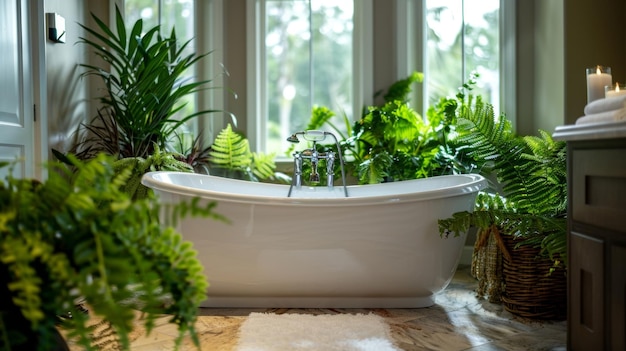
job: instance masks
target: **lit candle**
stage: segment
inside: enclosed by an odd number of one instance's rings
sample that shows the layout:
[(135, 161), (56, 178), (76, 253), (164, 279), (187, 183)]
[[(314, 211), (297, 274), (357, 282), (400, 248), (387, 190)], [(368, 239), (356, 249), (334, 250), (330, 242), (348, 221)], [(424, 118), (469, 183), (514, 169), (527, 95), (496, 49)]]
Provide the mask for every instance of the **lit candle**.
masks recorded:
[(612, 86), (612, 80), (611, 71), (610, 67), (597, 66), (596, 68), (587, 68), (587, 93), (588, 103), (605, 97), (605, 86)]
[(620, 87), (619, 83), (616, 83), (614, 89), (610, 86), (606, 86), (605, 89), (605, 97), (607, 98), (623, 96), (626, 96), (626, 85), (621, 85)]

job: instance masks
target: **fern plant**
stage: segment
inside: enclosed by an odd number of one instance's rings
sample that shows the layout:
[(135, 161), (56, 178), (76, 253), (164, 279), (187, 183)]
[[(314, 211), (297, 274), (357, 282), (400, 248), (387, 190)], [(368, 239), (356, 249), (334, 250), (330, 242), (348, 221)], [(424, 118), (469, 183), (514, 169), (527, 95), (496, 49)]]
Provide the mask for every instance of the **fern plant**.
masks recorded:
[(229, 123), (217, 136), (214, 141), (209, 152), (210, 173), (228, 177), (256, 181), (274, 178), (275, 172), (274, 154), (253, 153), (250, 149), (248, 140), (243, 136), (233, 130)]
[[(408, 103), (411, 86), (422, 81), (423, 74), (416, 72), (406, 78), (394, 82), (383, 96), (385, 102), (380, 106), (370, 106), (365, 108), (361, 119), (351, 124), (344, 115), (348, 133), (344, 135), (331, 121), (332, 113), (325, 107), (315, 107), (307, 129), (318, 129), (327, 124), (340, 136), (340, 143), (344, 157), (353, 167), (353, 172), (361, 185), (419, 178), (465, 171), (465, 167), (462, 161), (458, 159), (456, 151), (452, 149), (453, 145), (448, 145), (448, 139), (454, 126), (445, 109), (429, 109), (427, 120), (421, 117)], [(334, 149), (332, 144), (327, 148)]]
[(437, 166), (432, 162), (439, 151), (439, 137), (435, 129), (436, 125), (428, 123), (407, 104), (397, 100), (385, 103), (383, 107), (370, 107), (366, 115), (359, 121), (355, 123), (354, 130), (358, 153), (358, 175), (360, 183), (379, 183), (385, 181), (395, 181), (427, 177), (433, 175)]
[(495, 228), (522, 238), (522, 244), (540, 247), (543, 253), (550, 256), (558, 264), (566, 260), (566, 206), (567, 202), (566, 175), (566, 147), (564, 142), (554, 141), (548, 133), (540, 130), (538, 136), (519, 136), (514, 133), (508, 120), (503, 116), (495, 117), (491, 104), (486, 104), (478, 97), (460, 95), (457, 112), (457, 130), (458, 136), (455, 140), (460, 151), (473, 160), (475, 168), (482, 174), (488, 177), (494, 173), (499, 185), (492, 190), (496, 195), (506, 198), (507, 206), (478, 206), (474, 212), (463, 212), (454, 214), (451, 218), (439, 220), (439, 227), (442, 234), (452, 232), (456, 234), (467, 231), (470, 226), (474, 226), (484, 233)]
[[(170, 152), (163, 150), (157, 145), (155, 145), (151, 154), (146, 157), (128, 157), (117, 159), (113, 162), (113, 169), (116, 174), (123, 172), (130, 171), (125, 183), (120, 186), (120, 190), (125, 191), (130, 197), (133, 200), (143, 199), (152, 195), (151, 190), (145, 186), (141, 184), (141, 179), (145, 173), (153, 171), (166, 171), (189, 172), (194, 172), (195, 170), (191, 163), (184, 160), (182, 155), (174, 152)], [(75, 162), (71, 159), (77, 155), (70, 156), (53, 149), (52, 152), (57, 159), (72, 167)]]
[[(206, 297), (207, 281), (193, 247), (172, 228), (160, 224), (159, 216), (163, 216), (159, 204), (149, 199), (133, 201), (123, 188), (132, 172), (128, 168), (116, 173), (114, 169), (114, 159), (101, 154), (85, 164), (69, 154), (68, 158), (76, 170), (72, 171), (62, 163), (50, 163), (49, 178), (44, 182), (8, 177), (5, 182), (0, 181), (0, 289), (3, 297), (0, 303), (0, 344), (3, 350), (50, 350), (59, 340), (56, 326), (66, 330), (67, 337), (86, 350), (96, 350), (88, 323), (90, 314), (102, 317), (115, 330), (120, 349), (128, 350), (136, 311), (144, 312), (144, 326), (150, 331), (157, 317), (167, 313), (178, 328), (177, 346), (188, 333), (196, 345), (200, 343), (194, 326), (198, 305)], [(170, 221), (190, 212), (219, 219), (213, 212), (214, 202), (204, 205), (194, 202), (176, 206)], [(78, 301), (88, 308), (89, 314), (83, 313)]]

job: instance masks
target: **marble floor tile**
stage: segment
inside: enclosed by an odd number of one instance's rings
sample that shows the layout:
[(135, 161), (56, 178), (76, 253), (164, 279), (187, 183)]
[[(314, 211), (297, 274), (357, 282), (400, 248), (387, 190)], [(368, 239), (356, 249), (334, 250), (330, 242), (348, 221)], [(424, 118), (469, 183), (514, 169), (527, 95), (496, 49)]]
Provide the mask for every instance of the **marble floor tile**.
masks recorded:
[[(391, 329), (391, 335), (399, 348), (407, 351), (428, 350), (459, 351), (464, 350), (481, 351), (504, 350), (510, 351), (521, 350), (565, 350), (566, 340), (566, 321), (536, 321), (517, 317), (508, 312), (499, 304), (492, 304), (485, 300), (477, 299), (474, 291), (477, 285), (476, 280), (469, 275), (469, 267), (460, 267), (448, 288), (438, 295), (434, 306), (420, 309), (222, 309), (200, 309), (196, 326), (203, 350), (220, 351), (230, 351), (236, 348), (239, 328), (249, 314), (255, 312), (323, 314), (354, 313), (374, 313), (383, 317)], [(168, 323), (165, 317), (158, 320), (155, 329), (147, 336), (140, 326), (132, 335), (132, 351), (174, 350), (173, 340), (177, 333), (176, 328)], [(195, 350), (189, 337), (186, 337), (180, 350)], [(114, 344), (106, 345), (102, 350), (116, 350)]]

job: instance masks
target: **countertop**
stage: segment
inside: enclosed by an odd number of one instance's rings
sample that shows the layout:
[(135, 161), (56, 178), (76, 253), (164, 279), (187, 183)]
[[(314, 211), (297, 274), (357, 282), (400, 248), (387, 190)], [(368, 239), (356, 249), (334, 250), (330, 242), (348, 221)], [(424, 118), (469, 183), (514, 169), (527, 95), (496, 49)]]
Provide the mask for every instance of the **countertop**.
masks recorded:
[(571, 141), (590, 140), (613, 139), (626, 137), (626, 121), (619, 121), (617, 122), (593, 123), (574, 125), (568, 125), (558, 126), (553, 134), (553, 138), (556, 140)]

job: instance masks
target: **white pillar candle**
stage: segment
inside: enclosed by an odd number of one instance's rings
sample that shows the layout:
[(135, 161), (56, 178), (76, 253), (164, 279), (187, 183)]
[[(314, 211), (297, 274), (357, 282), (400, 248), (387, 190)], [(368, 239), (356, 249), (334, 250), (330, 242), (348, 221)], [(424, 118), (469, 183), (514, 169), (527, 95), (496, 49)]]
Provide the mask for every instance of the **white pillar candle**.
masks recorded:
[(609, 86), (605, 87), (605, 97), (607, 98), (623, 96), (626, 96), (626, 86), (624, 85), (619, 86), (619, 83), (616, 83), (614, 87), (613, 86)]
[(588, 103), (605, 97), (605, 86), (612, 86), (612, 78), (611, 71), (610, 67), (597, 66), (596, 68), (587, 68), (587, 93)]

